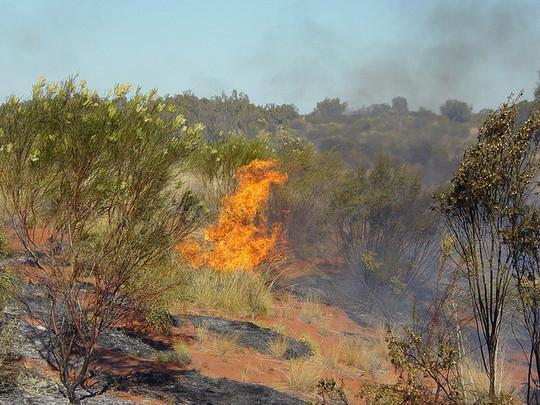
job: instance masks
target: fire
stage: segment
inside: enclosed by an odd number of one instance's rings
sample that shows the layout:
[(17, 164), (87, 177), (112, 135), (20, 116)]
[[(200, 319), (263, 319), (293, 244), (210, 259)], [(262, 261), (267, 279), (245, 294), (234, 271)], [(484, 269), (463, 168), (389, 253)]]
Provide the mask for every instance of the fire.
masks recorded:
[(255, 160), (247, 165), (240, 167), (236, 172), (237, 190), (234, 194), (224, 197), (218, 223), (205, 228), (203, 244), (193, 239), (186, 241), (178, 246), (178, 251), (197, 268), (206, 265), (218, 270), (231, 271), (239, 269), (252, 270), (256, 268), (262, 263), (277, 255), (276, 245), (283, 239), (281, 224), (269, 224), (266, 213), (270, 192), (271, 185), (283, 185), (288, 179), (288, 175), (277, 170), (278, 160)]

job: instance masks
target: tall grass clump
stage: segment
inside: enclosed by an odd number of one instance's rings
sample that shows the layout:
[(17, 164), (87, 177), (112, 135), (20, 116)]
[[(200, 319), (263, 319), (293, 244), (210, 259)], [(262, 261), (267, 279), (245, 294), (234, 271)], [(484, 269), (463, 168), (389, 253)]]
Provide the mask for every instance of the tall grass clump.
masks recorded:
[(322, 376), (325, 370), (324, 366), (316, 359), (309, 359), (301, 358), (290, 361), (287, 376), (287, 380), (289, 388), (295, 391), (306, 393), (314, 392), (317, 383)]
[(201, 309), (221, 311), (229, 314), (254, 316), (268, 313), (272, 304), (272, 283), (266, 275), (261, 273), (242, 271), (223, 272), (210, 269), (189, 269), (189, 275), (186, 288), (185, 299), (189, 303)]

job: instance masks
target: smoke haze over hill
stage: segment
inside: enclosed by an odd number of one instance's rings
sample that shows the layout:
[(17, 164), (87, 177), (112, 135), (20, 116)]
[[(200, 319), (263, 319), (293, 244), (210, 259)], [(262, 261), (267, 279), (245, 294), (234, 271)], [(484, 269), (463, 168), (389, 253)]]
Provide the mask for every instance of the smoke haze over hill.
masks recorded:
[(511, 92), (525, 89), (530, 99), (540, 61), (536, 51), (540, 40), (540, 5), (534, 1), (431, 2), (415, 1), (356, 2), (342, 1), (331, 4), (316, 1), (230, 2), (226, 9), (207, 3), (189, 1), (180, 3), (154, 2), (107, 3), (57, 1), (35, 1), (18, 4), (0, 0), (0, 50), (4, 56), (0, 65), (0, 74), (11, 79), (0, 85), (0, 98), (12, 93), (24, 94), (41, 74), (57, 81), (77, 72), (102, 91), (117, 82), (128, 81), (141, 84), (145, 88), (158, 87), (161, 93), (177, 93), (190, 89), (200, 96), (210, 96), (237, 89), (246, 93), (257, 103), (294, 103), (304, 112), (309, 112), (317, 102), (325, 97), (339, 96), (355, 107), (389, 101), (396, 95), (406, 96), (412, 108), (420, 106), (436, 109), (448, 98), (463, 99), (478, 109), (495, 106)]

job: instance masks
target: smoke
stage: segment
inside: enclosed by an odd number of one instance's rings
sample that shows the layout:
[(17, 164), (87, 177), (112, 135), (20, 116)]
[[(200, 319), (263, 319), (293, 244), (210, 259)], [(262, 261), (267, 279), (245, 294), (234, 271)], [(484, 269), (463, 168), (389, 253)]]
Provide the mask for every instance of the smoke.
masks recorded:
[(445, 98), (456, 98), (464, 100), (479, 108), (503, 101), (509, 93), (530, 85), (540, 64), (540, 56), (535, 50), (540, 42), (540, 37), (538, 8), (533, 8), (531, 3), (502, 2), (488, 3), (482, 2), (458, 2), (444, 3), (430, 10), (414, 38), (407, 38), (395, 48), (384, 52), (373, 60), (359, 66), (355, 79), (360, 85), (352, 96), (355, 101), (369, 100), (374, 101), (382, 96), (387, 100), (395, 94), (409, 95), (414, 104), (424, 105), (434, 108), (441, 104)]
[(129, 81), (145, 87), (158, 87), (162, 93), (179, 93), (190, 88), (197, 94), (211, 95), (234, 89), (246, 92), (256, 103), (294, 103), (304, 112), (309, 112), (320, 99), (339, 96), (355, 108), (375, 103), (388, 102), (395, 96), (406, 96), (412, 109), (423, 106), (436, 110), (447, 98), (456, 98), (472, 104), (475, 109), (496, 106), (510, 94), (525, 88), (530, 99), (540, 65), (540, 5), (537, 0), (495, 0), (469, 1), (461, 0), (405, 1), (393, 0), (362, 2), (347, 1), (325, 2), (316, 0), (260, 2), (233, 2), (226, 7), (198, 1), (173, 2), (157, 1), (151, 5), (143, 0), (124, 4), (120, 2), (51, 0), (47, 2), (4, 2), (0, 1), (0, 75), (10, 78), (0, 83), (0, 99), (10, 94), (27, 95), (32, 85), (42, 73), (50, 80), (59, 80), (78, 73), (98, 90), (108, 89), (117, 82)]
[(537, 3), (530, 1), (497, 1), (467, 2), (463, 1), (407, 2), (398, 3), (400, 16), (395, 19), (381, 19), (381, 24), (389, 24), (376, 29), (381, 32), (387, 30), (393, 33), (393, 39), (384, 43), (369, 32), (363, 34), (369, 38), (361, 45), (354, 44), (351, 39), (332, 31), (303, 14), (297, 17), (297, 29), (292, 35), (295, 40), (303, 45), (294, 56), (280, 65), (276, 60), (284, 61), (286, 56), (272, 47), (270, 34), (258, 59), (260, 66), (270, 66), (278, 72), (270, 75), (271, 83), (289, 99), (298, 100), (302, 109), (311, 109), (308, 99), (341, 96), (353, 107), (390, 101), (395, 96), (406, 96), (413, 108), (424, 106), (436, 110), (446, 99), (454, 98), (466, 101), (476, 109), (495, 106), (506, 99), (510, 93), (526, 89), (529, 99), (535, 84), (536, 72), (540, 67), (540, 9)]

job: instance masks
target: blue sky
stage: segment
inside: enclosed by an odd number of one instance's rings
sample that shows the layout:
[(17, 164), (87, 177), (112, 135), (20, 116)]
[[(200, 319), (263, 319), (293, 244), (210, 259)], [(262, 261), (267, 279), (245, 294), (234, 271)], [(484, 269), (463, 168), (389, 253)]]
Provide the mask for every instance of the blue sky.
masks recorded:
[(164, 1), (0, 0), (0, 99), (12, 94), (28, 96), (32, 84), (42, 75), (51, 80), (60, 80), (75, 73), (99, 90), (104, 91), (118, 82), (129, 82), (145, 89), (156, 87), (162, 93), (179, 93), (189, 89), (199, 96), (210, 96), (235, 89), (246, 92), (255, 103), (294, 103), (304, 112), (310, 111), (319, 99), (340, 96), (354, 108), (378, 102), (389, 102), (396, 95), (406, 96), (413, 109), (421, 105), (435, 110), (447, 98), (458, 98), (471, 103), (475, 109), (494, 106), (505, 99), (510, 92), (525, 89), (529, 98), (537, 80), (537, 72), (540, 68), (540, 1), (531, 0), (499, 1), (420, 0), (354, 1), (234, 0)]

